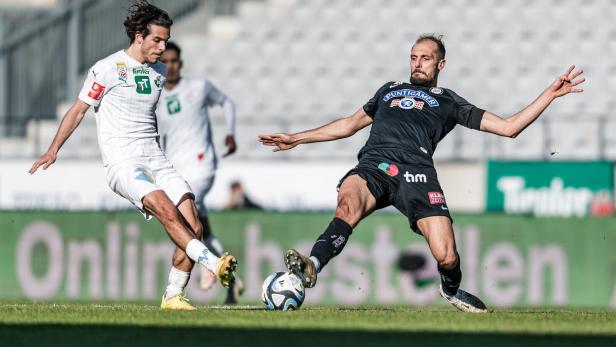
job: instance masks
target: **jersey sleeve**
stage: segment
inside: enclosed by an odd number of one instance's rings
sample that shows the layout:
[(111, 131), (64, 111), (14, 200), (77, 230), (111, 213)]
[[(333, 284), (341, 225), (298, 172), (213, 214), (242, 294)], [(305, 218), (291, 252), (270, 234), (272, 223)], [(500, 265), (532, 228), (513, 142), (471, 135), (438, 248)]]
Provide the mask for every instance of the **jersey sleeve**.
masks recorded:
[(207, 104), (207, 106), (214, 105), (223, 105), (224, 103), (228, 98), (225, 94), (221, 92), (218, 88), (208, 81), (206, 81), (205, 84), (205, 88), (207, 95), (206, 93), (205, 101)]
[(363, 109), (372, 119), (376, 113), (378, 109), (378, 103), (384, 90), (390, 85), (395, 82), (388, 82), (379, 88), (373, 97), (363, 106)]
[(80, 100), (90, 105), (95, 107), (99, 106), (101, 100), (108, 89), (107, 82), (105, 76), (106, 71), (99, 64), (95, 64), (88, 72), (86, 79), (78, 97)]
[(455, 109), (453, 113), (453, 117), (456, 123), (468, 128), (476, 130), (480, 129), (481, 120), (482, 120), (485, 110), (477, 107), (458, 95), (452, 91), (449, 91), (454, 101), (455, 105)]

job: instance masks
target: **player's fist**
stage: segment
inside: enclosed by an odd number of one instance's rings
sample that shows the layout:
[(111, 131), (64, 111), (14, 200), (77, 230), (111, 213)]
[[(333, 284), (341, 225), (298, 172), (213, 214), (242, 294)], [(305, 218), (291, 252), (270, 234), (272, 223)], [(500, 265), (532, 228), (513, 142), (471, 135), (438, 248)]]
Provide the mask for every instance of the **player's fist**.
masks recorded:
[(228, 156), (236, 152), (237, 148), (237, 145), (233, 135), (227, 135), (225, 139), (225, 146), (227, 147), (227, 151), (223, 156), (223, 158)]

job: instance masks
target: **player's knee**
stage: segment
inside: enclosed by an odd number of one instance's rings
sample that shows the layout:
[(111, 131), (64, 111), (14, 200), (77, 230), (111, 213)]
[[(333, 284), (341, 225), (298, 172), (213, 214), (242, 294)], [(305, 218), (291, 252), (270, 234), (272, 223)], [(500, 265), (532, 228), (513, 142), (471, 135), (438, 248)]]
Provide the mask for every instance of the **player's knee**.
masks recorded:
[(341, 219), (354, 228), (357, 224), (361, 218), (361, 213), (357, 210), (352, 208), (347, 202), (341, 201), (336, 208), (335, 217)]

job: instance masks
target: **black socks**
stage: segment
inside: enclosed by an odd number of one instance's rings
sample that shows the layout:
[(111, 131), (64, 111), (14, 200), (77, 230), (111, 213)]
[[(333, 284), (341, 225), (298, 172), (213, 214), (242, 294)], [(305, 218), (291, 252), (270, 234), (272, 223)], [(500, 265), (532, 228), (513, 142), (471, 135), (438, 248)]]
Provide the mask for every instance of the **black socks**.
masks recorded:
[(321, 269), (334, 257), (341, 252), (352, 232), (352, 227), (347, 223), (341, 219), (337, 218), (334, 218), (327, 228), (324, 233), (319, 236), (312, 249), (310, 255), (315, 257), (319, 260)]
[(453, 269), (447, 270), (438, 266), (438, 270), (440, 274), (442, 287), (445, 294), (452, 296), (456, 294), (460, 286), (462, 275), (460, 268), (460, 263), (459, 258), (456, 265)]

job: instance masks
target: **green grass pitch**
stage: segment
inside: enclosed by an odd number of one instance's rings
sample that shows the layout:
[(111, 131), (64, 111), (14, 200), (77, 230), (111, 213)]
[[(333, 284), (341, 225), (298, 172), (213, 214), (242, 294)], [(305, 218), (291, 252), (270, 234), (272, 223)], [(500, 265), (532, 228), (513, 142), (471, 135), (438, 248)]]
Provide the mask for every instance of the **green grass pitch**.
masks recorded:
[(463, 346), (616, 346), (616, 310), (497, 309), (482, 315), (461, 313), (452, 308), (368, 307), (338, 307), (308, 306), (293, 312), (265, 311), (259, 306), (222, 307), (218, 306), (200, 306), (197, 312), (163, 312), (154, 305), (85, 304), (69, 303), (64, 304), (0, 303), (0, 346), (132, 346), (276, 346), (280, 345), (321, 347), (328, 346), (450, 346), (454, 347)]

